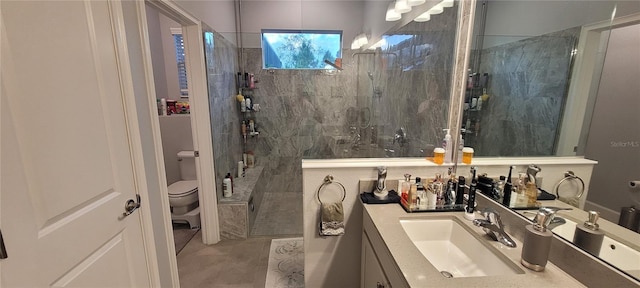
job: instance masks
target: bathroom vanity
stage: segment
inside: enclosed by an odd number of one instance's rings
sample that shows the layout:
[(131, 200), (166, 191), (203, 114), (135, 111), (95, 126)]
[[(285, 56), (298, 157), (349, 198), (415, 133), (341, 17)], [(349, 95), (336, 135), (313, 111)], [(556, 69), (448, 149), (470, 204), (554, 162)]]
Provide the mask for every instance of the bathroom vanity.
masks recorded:
[[(381, 205), (363, 204), (363, 213), (361, 277), (361, 287), (461, 287), (502, 286), (515, 287), (519, 286), (536, 287), (556, 286), (561, 287), (585, 287), (580, 283), (552, 263), (548, 263), (544, 272), (535, 272), (527, 269), (520, 265), (522, 242), (516, 239), (517, 248), (510, 248), (489, 238), (481, 228), (474, 225), (463, 217), (464, 212), (407, 213), (398, 205), (391, 204)], [(443, 251), (441, 244), (448, 241), (453, 242), (463, 253), (458, 254), (454, 251)], [(478, 212), (476, 217), (482, 217)]]

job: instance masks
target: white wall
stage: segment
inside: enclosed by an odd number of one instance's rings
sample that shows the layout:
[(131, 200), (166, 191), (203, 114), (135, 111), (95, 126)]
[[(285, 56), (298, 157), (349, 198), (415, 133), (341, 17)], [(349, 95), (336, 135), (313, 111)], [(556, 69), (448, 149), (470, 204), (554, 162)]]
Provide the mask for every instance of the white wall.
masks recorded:
[[(241, 5), (242, 17), (243, 47), (248, 48), (260, 48), (260, 35), (261, 29), (298, 29), (321, 30), (343, 30), (343, 47), (349, 47), (353, 38), (362, 31), (362, 27), (364, 16), (364, 1), (329, 1), (317, 0), (313, 1), (301, 0), (270, 0), (268, 1), (242, 1)], [(228, 40), (235, 43), (235, 13), (233, 1), (194, 1), (176, 0), (177, 3), (222, 35)]]
[(171, 115), (169, 116), (159, 116), (159, 121), (162, 139), (162, 143), (167, 183), (169, 185), (182, 179), (181, 178), (179, 164), (177, 157), (177, 153), (180, 151), (189, 151), (193, 150), (193, 140), (190, 115)]
[(171, 33), (171, 28), (181, 28), (181, 25), (173, 20), (161, 14), (159, 16), (161, 43), (164, 57), (164, 67), (166, 88), (167, 90), (167, 99), (177, 100), (181, 100), (180, 93), (177, 64), (173, 35)]
[(485, 34), (491, 37), (485, 37), (484, 48), (491, 47), (523, 39), (532, 36), (536, 36), (583, 25), (611, 19), (613, 8), (617, 3), (616, 18), (640, 11), (640, 3), (636, 1), (559, 1), (501, 0), (488, 2), (487, 18)]
[(233, 0), (199, 0), (195, 1), (191, 0), (174, 0), (177, 4), (186, 10), (216, 31), (217, 32), (223, 35), (223, 37), (235, 44), (236, 40), (235, 35), (236, 31), (235, 24), (235, 5)]
[[(303, 160), (303, 226), (305, 258), (305, 287), (360, 287), (360, 262), (362, 223), (362, 205), (359, 199), (359, 179), (377, 179), (377, 166), (387, 166), (388, 179), (402, 179), (404, 173), (410, 173), (414, 177), (432, 177), (436, 172), (446, 175), (447, 167), (435, 165), (423, 159), (409, 158), (411, 159), (352, 159), (330, 160)], [(596, 162), (579, 158), (541, 157), (539, 158), (475, 159), (473, 165), (478, 167), (478, 173), (486, 173), (490, 176), (507, 174), (509, 165), (517, 165), (515, 172), (525, 171), (527, 165), (535, 163), (543, 169), (538, 175), (543, 177), (542, 188), (551, 192), (555, 184), (564, 177), (564, 171), (571, 170), (583, 179), (588, 188), (593, 166)], [(333, 175), (335, 180), (342, 183), (345, 187), (347, 195), (343, 203), (345, 218), (345, 235), (321, 238), (318, 234), (319, 211), (320, 207), (315, 193), (326, 175)], [(330, 201), (340, 194), (336, 184), (327, 188), (322, 197), (323, 201)], [(459, 174), (465, 177), (469, 170), (469, 165), (458, 167)]]
[(627, 186), (629, 181), (640, 180), (640, 130), (637, 126), (640, 121), (640, 114), (637, 110), (640, 105), (640, 83), (637, 78), (640, 73), (640, 24), (615, 29), (611, 31), (601, 79), (586, 146), (585, 155), (600, 162), (594, 171), (594, 176), (590, 188), (594, 191), (588, 196), (588, 201), (593, 202), (612, 210), (615, 214), (605, 218), (617, 224), (620, 208), (635, 205), (640, 205), (640, 194), (630, 192)]
[(160, 22), (160, 14), (156, 9), (147, 4), (146, 7), (147, 24), (149, 33), (149, 40), (152, 59), (156, 97), (159, 99), (164, 98), (168, 98), (168, 93), (166, 80), (164, 48), (162, 42), (162, 34)]

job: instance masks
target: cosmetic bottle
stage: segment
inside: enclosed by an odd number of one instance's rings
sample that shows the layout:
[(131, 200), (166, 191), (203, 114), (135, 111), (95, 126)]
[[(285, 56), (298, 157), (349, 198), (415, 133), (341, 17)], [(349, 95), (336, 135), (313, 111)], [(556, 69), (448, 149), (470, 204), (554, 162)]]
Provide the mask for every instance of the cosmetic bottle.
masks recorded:
[(243, 137), (244, 142), (246, 143), (247, 135), (247, 126), (245, 122), (246, 121), (242, 121), (241, 128), (241, 130)]
[(465, 179), (463, 176), (459, 176), (457, 185), (457, 189), (455, 201), (455, 204), (464, 204), (465, 184)]
[(426, 191), (424, 185), (423, 185), (420, 177), (416, 177), (416, 184), (417, 202), (419, 203), (416, 203), (419, 209), (423, 209), (427, 208), (427, 202)]
[(437, 186), (434, 180), (433, 182), (429, 183), (426, 193), (427, 195), (427, 205), (429, 209), (431, 209), (435, 208), (437, 201)]
[(456, 193), (456, 183), (455, 174), (451, 171), (454, 170), (450, 167), (448, 171), (449, 178), (447, 182), (444, 202), (445, 205), (449, 205), (453, 204), (454, 200), (454, 196)]
[(247, 98), (243, 98), (240, 103), (240, 108), (241, 112), (246, 112), (246, 102)]
[(161, 115), (163, 116), (167, 116), (167, 103), (165, 98), (161, 98)]
[(538, 190), (536, 184), (532, 182), (528, 182), (525, 186), (526, 187), (525, 192), (525, 196), (527, 200), (526, 204), (527, 204), (528, 207), (536, 206), (535, 205), (537, 201), (537, 192)]
[(408, 197), (409, 195), (408, 207), (410, 211), (416, 209), (417, 199), (417, 185), (415, 184), (411, 184)]
[(245, 99), (246, 111), (248, 111), (252, 110), (252, 100), (250, 96), (246, 96)]
[(436, 177), (434, 182), (436, 185), (436, 204), (437, 206), (441, 206), (445, 204), (445, 199), (446, 187), (444, 181), (443, 183), (442, 175), (438, 173), (436, 173)]
[(583, 225), (577, 225), (574, 234), (573, 243), (577, 246), (590, 253), (595, 256), (599, 256), (604, 237), (604, 233), (599, 229), (599, 225), (596, 223), (599, 218), (599, 212), (593, 211), (589, 211), (588, 220), (583, 223)]
[(553, 234), (547, 227), (555, 215), (555, 213), (543, 210), (539, 210), (534, 220), (535, 222), (531, 225), (526, 226), (521, 257), (521, 264), (527, 268), (538, 272), (544, 270), (548, 259)]
[(411, 187), (411, 184), (410, 179), (411, 175), (409, 174), (404, 174), (404, 182), (403, 180), (400, 184), (400, 193), (402, 201), (406, 204), (408, 204), (409, 195), (409, 191)]

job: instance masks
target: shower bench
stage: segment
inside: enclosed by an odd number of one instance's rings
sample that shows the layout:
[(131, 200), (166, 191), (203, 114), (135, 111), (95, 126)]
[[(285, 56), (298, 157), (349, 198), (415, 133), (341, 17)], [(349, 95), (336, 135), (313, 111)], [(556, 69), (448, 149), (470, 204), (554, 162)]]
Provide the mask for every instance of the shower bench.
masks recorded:
[(218, 206), (220, 233), (221, 239), (247, 239), (256, 217), (264, 193), (262, 189), (255, 189), (264, 167), (262, 166), (255, 166), (257, 167), (245, 169), (245, 177), (238, 178), (234, 178), (234, 192), (232, 196), (227, 198), (223, 197), (219, 199)]

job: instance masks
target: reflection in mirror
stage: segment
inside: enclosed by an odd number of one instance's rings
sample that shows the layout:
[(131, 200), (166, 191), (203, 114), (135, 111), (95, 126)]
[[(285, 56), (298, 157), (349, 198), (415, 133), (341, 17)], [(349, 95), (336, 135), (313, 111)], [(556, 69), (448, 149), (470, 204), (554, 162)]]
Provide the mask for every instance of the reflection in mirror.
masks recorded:
[[(590, 85), (590, 83), (570, 82), (578, 50), (578, 44), (582, 26), (610, 19), (615, 3), (611, 1), (498, 1), (478, 1), (467, 90), (462, 125), (465, 130), (465, 145), (474, 147), (477, 156), (534, 156), (575, 155), (574, 147), (578, 146), (577, 139), (572, 139), (571, 143), (561, 143), (562, 135), (582, 127), (582, 115), (573, 115), (576, 119), (569, 128), (562, 130), (561, 125), (569, 124), (569, 118), (563, 117), (576, 112), (576, 103), (567, 104), (572, 97), (580, 97), (585, 104), (589, 95), (569, 95), (569, 93), (585, 93), (571, 89), (571, 85)], [(627, 14), (639, 11), (637, 5), (625, 3), (623, 13)], [(559, 145), (570, 145), (572, 150), (560, 149)], [(582, 57), (597, 57), (596, 53)]]
[[(473, 146), (477, 156), (544, 156), (583, 155), (587, 158), (597, 160), (590, 183), (588, 198), (580, 200), (580, 207), (601, 212), (600, 228), (606, 233), (605, 242), (609, 244), (598, 257), (639, 280), (640, 262), (638, 240), (640, 236), (632, 230), (616, 225), (620, 213), (631, 204), (640, 205), (640, 193), (634, 193), (626, 186), (636, 178), (640, 164), (637, 159), (640, 136), (633, 127), (640, 120), (633, 107), (638, 107), (638, 94), (640, 90), (635, 80), (625, 75), (638, 75), (638, 60), (640, 3), (628, 1), (489, 1), (478, 2), (467, 90), (462, 125), (465, 130), (465, 146)], [(558, 212), (564, 222), (552, 231), (572, 242), (576, 222), (579, 226), (587, 219), (585, 210), (575, 210)], [(554, 200), (538, 200), (536, 205), (569, 206), (564, 202)], [(628, 261), (621, 262), (611, 258), (612, 247), (625, 248), (616, 250)], [(515, 204), (511, 198), (509, 207), (527, 216), (527, 208)], [(622, 39), (618, 45), (615, 39)]]

